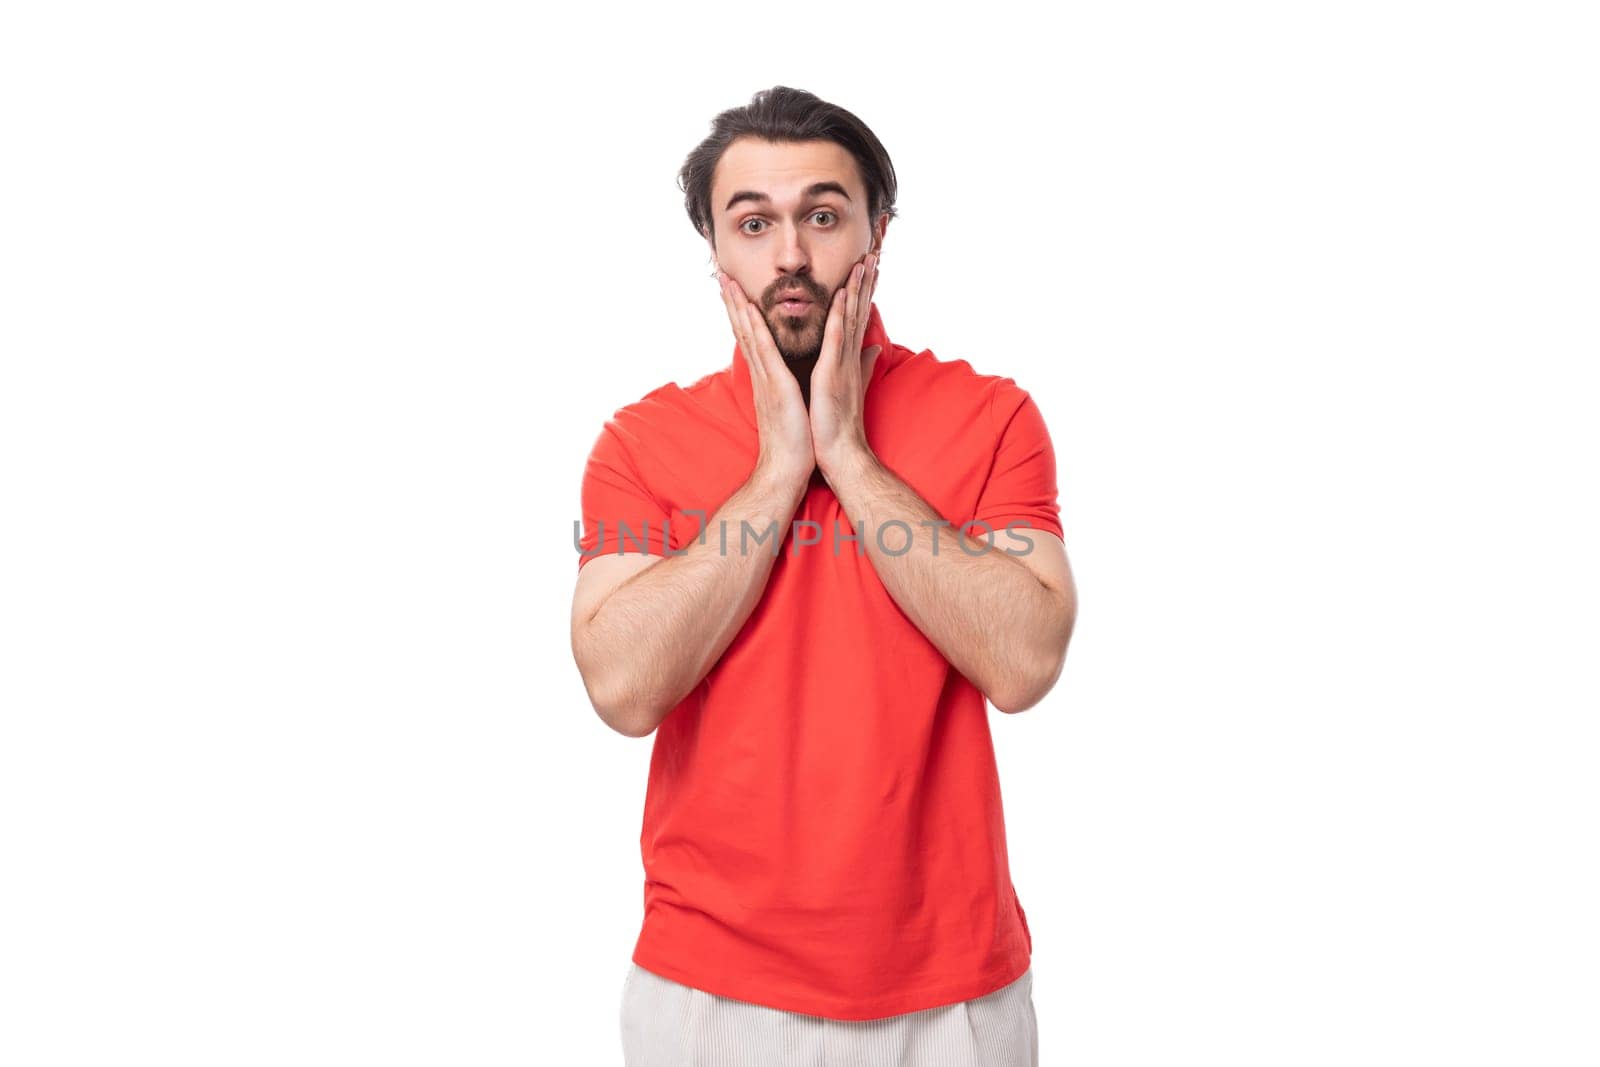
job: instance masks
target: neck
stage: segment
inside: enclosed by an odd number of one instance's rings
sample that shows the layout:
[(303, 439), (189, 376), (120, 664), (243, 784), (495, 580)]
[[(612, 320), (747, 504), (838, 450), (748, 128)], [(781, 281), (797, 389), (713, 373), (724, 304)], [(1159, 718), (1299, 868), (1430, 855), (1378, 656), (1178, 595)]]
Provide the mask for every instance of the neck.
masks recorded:
[(808, 410), (811, 381), (813, 373), (820, 356), (815, 355), (807, 357), (791, 358), (786, 357), (784, 361), (785, 365), (794, 375), (799, 385), (803, 400)]

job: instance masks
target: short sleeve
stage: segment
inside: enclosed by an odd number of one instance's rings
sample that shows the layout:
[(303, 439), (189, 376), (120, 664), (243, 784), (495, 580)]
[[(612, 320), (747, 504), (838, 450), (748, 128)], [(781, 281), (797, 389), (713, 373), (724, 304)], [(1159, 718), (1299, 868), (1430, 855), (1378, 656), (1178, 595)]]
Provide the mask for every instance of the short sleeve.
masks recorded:
[(650, 491), (612, 422), (608, 422), (600, 432), (587, 459), (581, 486), (581, 531), (578, 543), (578, 569), (598, 555), (624, 552), (666, 555), (668, 512)]
[[(1003, 379), (991, 398), (990, 417), (999, 434), (989, 475), (980, 494), (973, 521), (985, 521), (995, 532), (997, 544), (1012, 544), (1003, 531), (1009, 522), (1021, 528), (1047, 531), (1059, 537), (1063, 535), (1059, 512), (1056, 463), (1053, 445), (1042, 414), (1033, 398), (1010, 379)], [(985, 537), (982, 526), (968, 529), (970, 536)]]

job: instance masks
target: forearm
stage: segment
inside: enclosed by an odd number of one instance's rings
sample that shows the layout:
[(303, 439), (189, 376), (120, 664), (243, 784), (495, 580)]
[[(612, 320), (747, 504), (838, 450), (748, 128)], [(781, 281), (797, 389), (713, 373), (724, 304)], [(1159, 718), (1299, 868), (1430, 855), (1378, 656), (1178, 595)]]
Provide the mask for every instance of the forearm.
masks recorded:
[(955, 668), (1003, 711), (1020, 710), (1034, 702), (1059, 677), (1065, 645), (1061, 596), (1005, 551), (1024, 552), (1028, 545), (1001, 532), (991, 543), (965, 535), (868, 451), (862, 450), (828, 470), (830, 483), (888, 594)]
[[(639, 735), (649, 733), (704, 677), (733, 640), (761, 598), (785, 532), (806, 487), (777, 480), (758, 470), (706, 522), (704, 532), (681, 551), (645, 568), (611, 592), (582, 629), (580, 659), (589, 665), (597, 704), (605, 707), (613, 722), (630, 722)], [(753, 532), (747, 546), (741, 534), (747, 522)], [(718, 532), (727, 529), (726, 549)], [(755, 544), (758, 535), (767, 535), (763, 543)]]

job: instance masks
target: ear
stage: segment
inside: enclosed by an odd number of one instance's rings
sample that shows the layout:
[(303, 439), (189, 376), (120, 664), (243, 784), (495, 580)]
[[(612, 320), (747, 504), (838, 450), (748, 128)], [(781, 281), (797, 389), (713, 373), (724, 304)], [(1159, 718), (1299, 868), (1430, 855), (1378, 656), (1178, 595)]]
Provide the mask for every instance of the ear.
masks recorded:
[(873, 251), (881, 257), (882, 248), (890, 216), (886, 214), (881, 214), (875, 230), (874, 248)]

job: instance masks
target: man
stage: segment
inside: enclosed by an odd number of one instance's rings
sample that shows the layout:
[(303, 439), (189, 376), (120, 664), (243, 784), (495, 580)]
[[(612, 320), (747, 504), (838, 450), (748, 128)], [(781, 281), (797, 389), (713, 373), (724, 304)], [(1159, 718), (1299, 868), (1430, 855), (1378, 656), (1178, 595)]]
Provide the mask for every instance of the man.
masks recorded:
[(1009, 874), (1003, 815), (985, 701), (1010, 714), (1034, 706), (1058, 680), (1076, 616), (1076, 592), (1061, 537), (1053, 450), (1038, 406), (1015, 382), (893, 343), (872, 298), (897, 184), (887, 152), (857, 117), (806, 92), (778, 86), (719, 116), (680, 174), (690, 218), (707, 241), (736, 343), (731, 364), (684, 387), (670, 382), (614, 413), (597, 438), (583, 478), (579, 573), (572, 612), (572, 650), (597, 713), (626, 736), (655, 735), (643, 820), (644, 920), (625, 982), (621, 1023), (627, 1064), (818, 1064), (826, 1062), (1037, 1064), (1029, 929)]

